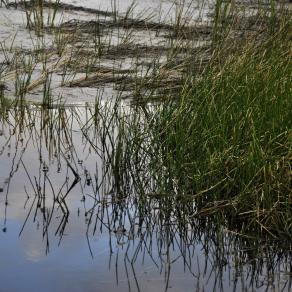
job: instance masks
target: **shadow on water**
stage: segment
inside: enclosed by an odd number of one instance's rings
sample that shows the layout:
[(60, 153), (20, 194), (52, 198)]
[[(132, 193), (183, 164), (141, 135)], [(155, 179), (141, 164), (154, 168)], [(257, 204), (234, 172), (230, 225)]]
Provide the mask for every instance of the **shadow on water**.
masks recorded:
[[(57, 291), (105, 291), (195, 291), (291, 291), (291, 247), (272, 246), (255, 238), (241, 235), (210, 216), (199, 218), (195, 217), (196, 207), (191, 199), (173, 195), (159, 185), (140, 162), (149, 159), (149, 150), (147, 146), (147, 137), (138, 137), (139, 132), (132, 128), (131, 143), (126, 145), (123, 139), (127, 126), (141, 118), (136, 110), (134, 115), (129, 107), (124, 107), (117, 102), (97, 102), (95, 106), (46, 108), (39, 106), (6, 107), (2, 104), (0, 120), (0, 200), (2, 232), (0, 236), (2, 248), (1, 253), (1, 286), (7, 291), (41, 289), (53, 289)], [(10, 278), (13, 273), (20, 273), (18, 284)], [(8, 263), (15, 260), (17, 266)]]

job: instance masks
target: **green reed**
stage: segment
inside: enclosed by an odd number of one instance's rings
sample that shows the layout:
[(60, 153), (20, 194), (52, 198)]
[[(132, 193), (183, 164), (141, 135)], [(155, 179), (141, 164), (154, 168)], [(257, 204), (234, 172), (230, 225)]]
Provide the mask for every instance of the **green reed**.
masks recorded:
[(289, 32), (291, 27), (291, 21), (286, 19), (275, 32), (261, 42), (249, 39), (242, 50), (238, 48), (224, 60), (213, 60), (200, 78), (187, 80), (178, 100), (164, 103), (153, 110), (148, 110), (147, 119), (150, 123), (147, 127), (151, 141), (148, 147), (151, 157), (147, 165), (151, 171), (151, 175), (157, 178), (158, 184), (166, 192), (194, 198), (197, 205), (197, 215), (225, 214), (231, 222), (244, 222), (240, 227), (242, 232), (258, 231), (268, 233), (274, 237), (291, 236), (292, 218), (291, 200), (292, 196), (292, 138), (292, 115), (291, 83), (292, 70)]

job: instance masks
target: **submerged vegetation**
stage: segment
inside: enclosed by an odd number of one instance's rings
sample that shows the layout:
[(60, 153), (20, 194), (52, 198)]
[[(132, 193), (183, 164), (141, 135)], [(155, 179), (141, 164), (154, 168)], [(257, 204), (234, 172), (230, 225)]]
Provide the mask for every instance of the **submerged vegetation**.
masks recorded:
[[(235, 263), (237, 273), (245, 263), (263, 257), (269, 264), (270, 248), (274, 246), (283, 252), (283, 261), (289, 262), (291, 249), (292, 227), (292, 71), (291, 53), (292, 37), (291, 9), (283, 3), (247, 3), (217, 0), (207, 21), (187, 21), (185, 16), (193, 12), (191, 6), (177, 8), (174, 20), (170, 23), (154, 20), (149, 16), (140, 19), (133, 16), (134, 2), (123, 15), (119, 15), (114, 4), (111, 12), (73, 6), (57, 1), (35, 1), (1, 2), (11, 9), (20, 9), (25, 13), (27, 29), (34, 35), (32, 48), (14, 48), (14, 38), (11, 44), (1, 42), (0, 85), (0, 133), (8, 133), (8, 142), (15, 134), (22, 145), (20, 153), (14, 155), (8, 186), (0, 191), (6, 192), (5, 209), (9, 208), (9, 185), (18, 168), (23, 168), (31, 190), (25, 189), (26, 195), (35, 197), (20, 233), (24, 230), (32, 211), (43, 216), (43, 237), (49, 250), (49, 227), (56, 213), (61, 217), (56, 233), (62, 239), (69, 220), (70, 208), (66, 205), (69, 194), (78, 184), (82, 186), (82, 202), (89, 201), (93, 204), (83, 210), (87, 226), (86, 237), (104, 228), (120, 242), (126, 239), (129, 243), (125, 257), (132, 266), (142, 245), (155, 263), (152, 254), (152, 237), (155, 233), (161, 264), (170, 269), (169, 258), (164, 262), (162, 254), (169, 255), (170, 246), (179, 245), (185, 265), (191, 270), (191, 261), (188, 255), (191, 244), (202, 245), (207, 258), (212, 244), (216, 247), (212, 261), (218, 274), (230, 259)], [(36, 144), (39, 152), (39, 177), (33, 177), (27, 169), (22, 157), (29, 142)], [(83, 150), (96, 160), (95, 170), (87, 170), (77, 152), (73, 137), (75, 132), (80, 133)], [(66, 164), (66, 180), (58, 189), (50, 177), (48, 165), (54, 160), (58, 161), (58, 174)], [(82, 102), (83, 94), (93, 91), (93, 99), (81, 107), (74, 106), (74, 93)], [(63, 12), (86, 12), (86, 18), (63, 20)], [(127, 253), (134, 237), (140, 239), (131, 259)], [(45, 162), (42, 148), (48, 149), (49, 161)], [(260, 263), (254, 265), (251, 274), (261, 270)], [(48, 194), (51, 194), (51, 208), (47, 207)], [(7, 141), (0, 153), (0, 158), (8, 146)], [(232, 252), (226, 256), (227, 246), (232, 246)], [(74, 177), (69, 184), (68, 172)], [(166, 290), (170, 287), (167, 279)], [(109, 89), (112, 96), (106, 95)]]

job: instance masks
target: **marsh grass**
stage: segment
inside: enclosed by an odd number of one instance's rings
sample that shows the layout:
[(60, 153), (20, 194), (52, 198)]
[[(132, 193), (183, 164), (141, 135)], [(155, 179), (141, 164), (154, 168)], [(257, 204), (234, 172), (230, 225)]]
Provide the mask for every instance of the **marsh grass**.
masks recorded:
[[(59, 8), (60, 0), (51, 1), (37, 0), (28, 1), (24, 0), (21, 0), (19, 4), (14, 5), (22, 5), (24, 9), (26, 16), (26, 21), (28, 29), (34, 29), (37, 34), (40, 35), (43, 33), (45, 26), (49, 26), (53, 27), (55, 24), (56, 16)], [(47, 10), (45, 13), (45, 9)]]
[(234, 53), (225, 56), (225, 52), (217, 51), (219, 59), (212, 60), (209, 67), (205, 69), (200, 79), (187, 81), (177, 100), (164, 103), (153, 110), (148, 110), (146, 119), (149, 123), (146, 131), (151, 140), (148, 146), (150, 158), (146, 165), (164, 193), (194, 198), (197, 209), (194, 216), (208, 216), (214, 214), (222, 215), (226, 220), (239, 228), (239, 233), (266, 234), (275, 238), (290, 238), (292, 229), (291, 214), (292, 179), (291, 140), (292, 119), (291, 84), (291, 19), (283, 19), (278, 29), (259, 42), (257, 38), (249, 39), (241, 49), (230, 48)]
[[(80, 87), (97, 86), (113, 82), (123, 90), (132, 90), (134, 97), (138, 97), (132, 109), (122, 114), (119, 110), (119, 99), (100, 116), (100, 101), (91, 109), (89, 122), (83, 128), (83, 134), (95, 150), (101, 149), (110, 157), (108, 161), (112, 171), (116, 193), (127, 197), (127, 189), (132, 188), (142, 204), (149, 197), (169, 201), (165, 206), (170, 208), (173, 201), (178, 200), (186, 204), (193, 203), (195, 207), (190, 215), (194, 218), (211, 218), (219, 224), (242, 234), (260, 237), (264, 234), (276, 238), (291, 238), (291, 192), (291, 113), (291, 21), (285, 11), (278, 12), (274, 2), (266, 9), (258, 7), (258, 15), (250, 17), (237, 14), (234, 2), (217, 1), (212, 27), (198, 33), (198, 27), (188, 27), (182, 20), (183, 8), (178, 8), (174, 24), (155, 23), (147, 19), (135, 20), (130, 18), (132, 6), (124, 18), (118, 17), (115, 4), (113, 0), (114, 21), (76, 21), (64, 23), (48, 30), (54, 35), (53, 51), (60, 57), (52, 66), (44, 66), (43, 73), (36, 81), (31, 83), (35, 60), (30, 56), (16, 58), (16, 77), (15, 85), (19, 106), (24, 106), (26, 92), (38, 85), (43, 84), (43, 107), (49, 109), (54, 106), (51, 88), (52, 73), (60, 71), (63, 75), (61, 84)], [(104, 68), (99, 64), (103, 57), (115, 56), (124, 49), (124, 53), (138, 59), (141, 47), (131, 48), (131, 38), (133, 30), (154, 30), (158, 34), (166, 31), (169, 36), (177, 36), (170, 41), (165, 65), (159, 64), (159, 57), (166, 51), (157, 49), (144, 76), (139, 74), (138, 66), (126, 71)], [(28, 20), (32, 18), (43, 32), (43, 6), (39, 4), (31, 10), (27, 6)], [(193, 40), (207, 33), (211, 45), (203, 48), (200, 54), (194, 54)], [(92, 122), (101, 132), (101, 143), (97, 144), (95, 139), (87, 134)], [(118, 45), (112, 46), (113, 31), (117, 28), (125, 30)], [(148, 104), (162, 87), (158, 102)], [(44, 47), (41, 51), (43, 61), (47, 53)], [(77, 72), (85, 73), (83, 77), (75, 79)], [(168, 79), (174, 71), (179, 78)], [(3, 92), (0, 103), (6, 103)], [(68, 72), (72, 73), (73, 78), (66, 77)], [(92, 44), (93, 50), (87, 50)], [(109, 142), (110, 148), (104, 147)]]

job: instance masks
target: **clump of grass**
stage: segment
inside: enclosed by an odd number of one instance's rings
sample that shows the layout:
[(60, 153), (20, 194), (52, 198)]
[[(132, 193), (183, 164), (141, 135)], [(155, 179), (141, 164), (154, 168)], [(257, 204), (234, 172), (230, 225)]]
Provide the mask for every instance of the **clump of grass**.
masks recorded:
[(112, 162), (116, 180), (122, 185), (132, 183), (141, 200), (148, 196), (158, 198), (170, 197), (182, 200), (187, 204), (195, 202), (193, 217), (212, 217), (219, 224), (226, 224), (242, 233), (265, 234), (280, 238), (291, 237), (292, 219), (292, 150), (291, 49), (291, 20), (283, 15), (282, 19), (277, 19), (277, 25), (272, 29), (248, 33), (241, 40), (238, 48), (239, 38), (234, 38), (234, 28), (227, 25), (223, 28), (224, 33), (215, 38), (211, 60), (200, 74), (190, 68), (183, 87), (176, 100), (172, 98), (158, 104), (144, 105), (134, 109), (126, 120), (120, 119), (118, 141), (115, 145), (116, 155)]
[(3, 7), (7, 6), (7, 4), (6, 0), (1, 0), (0, 3), (0, 7), (5, 6)]
[[(292, 112), (291, 86), (292, 82), (291, 45), (290, 35), (291, 21), (286, 19), (279, 26), (268, 38), (259, 42), (257, 37), (247, 40), (243, 49), (230, 48), (231, 53), (222, 60), (215, 57), (200, 78), (189, 78), (181, 92), (178, 100), (166, 102), (156, 108), (147, 111), (146, 118), (149, 124), (141, 129), (140, 135), (148, 142), (140, 142), (146, 150), (149, 160), (144, 157), (142, 163), (156, 183), (155, 192), (171, 194), (193, 198), (196, 203), (196, 212), (193, 216), (207, 216), (218, 214), (238, 228), (245, 233), (265, 233), (275, 237), (291, 237), (292, 223)], [(214, 56), (222, 57), (222, 51), (215, 51)], [(136, 143), (134, 138), (130, 144)], [(219, 48), (225, 47), (220, 44)]]
[[(32, 1), (21, 0), (20, 3), (24, 8), (24, 9), (26, 16), (27, 27), (30, 29), (34, 29), (38, 35), (43, 34), (43, 30), (45, 26), (45, 25), (53, 27), (54, 26), (58, 10), (60, 4), (60, 0), (50, 1), (49, 2), (42, 0), (30, 0)], [(47, 13), (45, 13), (45, 9), (47, 9)]]

